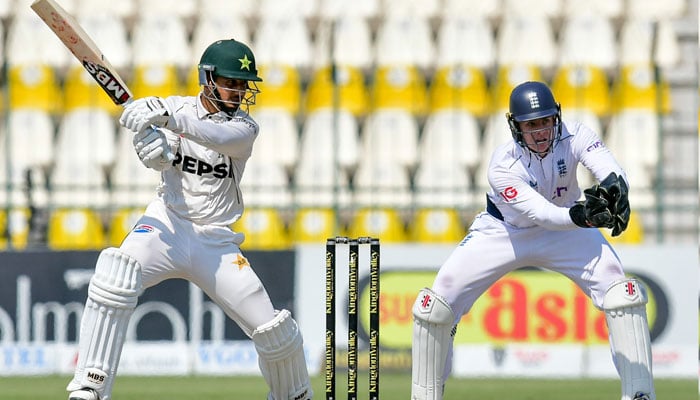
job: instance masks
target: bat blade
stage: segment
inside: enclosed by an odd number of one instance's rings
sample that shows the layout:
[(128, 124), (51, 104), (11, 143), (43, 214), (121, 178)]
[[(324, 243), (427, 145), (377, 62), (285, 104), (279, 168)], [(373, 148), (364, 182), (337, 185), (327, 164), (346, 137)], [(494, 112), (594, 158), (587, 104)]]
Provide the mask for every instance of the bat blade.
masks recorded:
[(79, 61), (97, 83), (113, 101), (116, 105), (123, 105), (131, 100), (133, 96), (128, 88), (115, 69), (104, 56), (96, 44), (72, 16), (53, 0), (37, 0), (32, 3), (31, 7), (34, 11), (48, 26)]

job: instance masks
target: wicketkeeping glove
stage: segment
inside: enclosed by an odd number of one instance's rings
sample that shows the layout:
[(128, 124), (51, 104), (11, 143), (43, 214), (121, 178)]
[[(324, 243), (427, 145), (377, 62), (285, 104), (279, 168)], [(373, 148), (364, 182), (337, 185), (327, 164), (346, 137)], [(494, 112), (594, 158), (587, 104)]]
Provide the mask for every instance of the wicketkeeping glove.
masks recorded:
[(157, 129), (147, 128), (141, 132), (134, 135), (133, 142), (134, 148), (143, 165), (157, 171), (162, 171), (167, 169), (172, 165), (170, 156), (171, 151), (164, 133)]
[(614, 237), (620, 235), (627, 227), (630, 216), (630, 207), (628, 197), (628, 188), (626, 183), (622, 177), (611, 172), (598, 186), (598, 192), (601, 197), (605, 198), (609, 205), (608, 207), (614, 219), (614, 223), (611, 234)]
[(162, 98), (158, 97), (146, 97), (134, 101), (126, 106), (119, 120), (120, 124), (126, 128), (131, 130), (136, 133), (140, 133), (147, 128), (153, 126), (170, 128), (174, 128), (176, 124), (171, 112)]

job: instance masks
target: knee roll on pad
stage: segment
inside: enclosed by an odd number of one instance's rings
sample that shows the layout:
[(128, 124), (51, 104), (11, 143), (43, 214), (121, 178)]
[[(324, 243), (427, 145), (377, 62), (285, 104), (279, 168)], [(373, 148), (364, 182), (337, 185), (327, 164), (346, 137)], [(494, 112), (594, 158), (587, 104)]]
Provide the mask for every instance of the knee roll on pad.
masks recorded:
[(79, 344), (79, 354), (74, 377), (67, 389), (70, 391), (82, 388), (90, 388), (96, 390), (102, 400), (109, 400), (113, 383), (122, 349), (129, 320), (136, 306), (142, 290), (141, 265), (134, 259), (115, 248), (107, 248), (100, 253), (88, 290), (88, 297), (81, 321)]
[(644, 286), (637, 279), (625, 279), (613, 283), (604, 294), (603, 305), (609, 332), (611, 351), (615, 365), (620, 376), (622, 389), (622, 400), (632, 400), (638, 392), (647, 393), (650, 400), (655, 400), (655, 393), (653, 381), (651, 348), (648, 323), (646, 312), (646, 306), (648, 299)]
[(443, 374), (445, 370), (447, 358), (451, 349), (454, 332), (453, 328), (455, 317), (454, 313), (447, 301), (427, 287), (420, 291), (413, 308), (414, 323), (412, 353), (412, 392), (411, 399), (416, 400), (441, 400), (443, 391), (444, 381)]
[(303, 348), (303, 339), (296, 323), (288, 310), (281, 310), (271, 321), (256, 328), (251, 336), (259, 356), (259, 365), (262, 373), (270, 389), (268, 400), (307, 400), (312, 398), (313, 394), (308, 374)]

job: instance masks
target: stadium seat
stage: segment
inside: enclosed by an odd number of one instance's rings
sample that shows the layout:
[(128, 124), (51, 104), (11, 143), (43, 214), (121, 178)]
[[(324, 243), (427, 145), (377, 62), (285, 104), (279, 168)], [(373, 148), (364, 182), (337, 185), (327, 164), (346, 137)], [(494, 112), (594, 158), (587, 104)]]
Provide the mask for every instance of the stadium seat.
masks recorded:
[(177, 67), (172, 64), (139, 64), (134, 67), (133, 74), (133, 79), (129, 85), (135, 98), (154, 96), (166, 97), (173, 95), (181, 95), (181, 89)]
[(279, 210), (273, 207), (262, 207), (248, 206), (245, 210), (241, 218), (232, 225), (233, 231), (245, 233), (245, 240), (240, 247), (246, 250), (281, 250), (290, 248), (292, 244), (286, 224)]
[[(238, 16), (245, 18), (257, 17), (258, 15), (260, 2), (256, 1), (252, 2), (233, 2), (229, 0), (207, 0), (205, 1), (200, 1), (198, 7), (198, 20), (202, 20), (211, 15), (218, 15), (236, 18)], [(231, 26), (230, 29), (236, 29), (235, 27)]]
[[(108, 13), (103, 11), (89, 14), (83, 12), (79, 18), (79, 23), (98, 46), (100, 50), (105, 56), (112, 66), (123, 72), (127, 72), (131, 67), (132, 55), (131, 43), (129, 42), (127, 28), (122, 18), (112, 13)], [(81, 66), (79, 62), (70, 62), (74, 66)]]
[(135, 0), (139, 15), (162, 15), (167, 16), (170, 18), (193, 18), (197, 13), (197, 9), (199, 6), (200, 1), (196, 0), (179, 0), (175, 2), (168, 0)]
[(502, 6), (506, 14), (522, 15), (527, 16), (544, 16), (550, 19), (556, 18), (561, 15), (564, 0), (502, 0)]
[(346, 16), (355, 17), (361, 17), (365, 19), (371, 19), (381, 15), (381, 4), (382, 0), (356, 0), (352, 3), (352, 7), (348, 7), (346, 0), (323, 0), (318, 6), (318, 15), (322, 20), (329, 21), (335, 19), (342, 18)]
[(420, 137), (418, 155), (420, 164), (442, 162), (448, 161), (465, 171), (473, 171), (477, 166), (481, 158), (486, 155), (481, 154), (480, 147), (481, 132), (476, 118), (471, 114), (462, 110), (441, 110), (429, 114), (426, 120)]
[(355, 117), (362, 117), (367, 113), (370, 105), (369, 93), (364, 81), (364, 75), (360, 69), (348, 66), (338, 66), (335, 68), (327, 67), (316, 70), (313, 74), (306, 92), (305, 101), (305, 113), (313, 113), (322, 109), (331, 109), (336, 107), (348, 111)]
[(483, 117), (489, 113), (489, 91), (486, 76), (481, 69), (460, 64), (449, 67), (444, 67), (437, 70), (429, 87), (430, 112), (434, 113), (443, 110), (456, 110), (465, 111), (478, 117)]
[(406, 16), (410, 17), (431, 18), (437, 16), (441, 6), (442, 0), (382, 0), (381, 14), (386, 18), (390, 18), (396, 16), (402, 17)]
[(121, 127), (117, 132), (116, 145), (116, 158), (113, 166), (110, 171), (110, 195), (110, 207), (114, 209), (145, 207), (156, 195), (156, 189), (160, 182), (161, 173), (147, 168), (141, 163), (136, 154), (132, 143), (133, 133)]
[(387, 66), (377, 68), (374, 73), (373, 82), (370, 88), (371, 106), (373, 110), (384, 109), (402, 109), (407, 111), (414, 115), (421, 115), (426, 112), (428, 105), (428, 89), (423, 75), (418, 68), (410, 66)]
[(62, 98), (59, 80), (53, 68), (47, 64), (38, 64), (17, 64), (9, 67), (7, 87), (9, 98), (8, 106), (10, 110), (30, 109), (52, 114), (58, 113), (62, 111)]
[(314, 54), (312, 67), (316, 70), (326, 68), (332, 65), (339, 67), (347, 67), (366, 72), (371, 68), (374, 61), (372, 49), (372, 36), (369, 21), (364, 17), (357, 15), (344, 15), (334, 19), (327, 19), (320, 22), (316, 31), (316, 39), (314, 43)]
[(318, 0), (260, 0), (259, 8), (258, 12), (260, 16), (269, 16), (277, 18), (290, 17), (301, 17), (305, 19), (310, 19), (316, 17), (318, 10)]
[(608, 18), (616, 18), (621, 16), (625, 7), (625, 0), (590, 0), (586, 1), (574, 0), (563, 0), (562, 13), (564, 18), (566, 19), (584, 14), (593, 14), (602, 16)]
[(47, 243), (50, 249), (55, 250), (95, 250), (103, 248), (105, 244), (105, 237), (103, 225), (100, 215), (92, 209), (76, 207), (78, 208), (68, 207), (70, 208), (59, 208), (52, 211), (50, 215), (48, 228)]
[(7, 37), (5, 43), (5, 59), (8, 67), (27, 65), (46, 65), (58, 72), (66, 68), (71, 63), (75, 62), (71, 54), (46, 24), (31, 10), (27, 2), (21, 8), (22, 12), (16, 12), (7, 29)]
[(261, 162), (251, 157), (246, 164), (245, 171), (241, 179), (240, 186), (246, 206), (259, 207), (270, 207), (284, 209), (291, 207), (292, 203), (292, 193), (289, 186), (289, 176), (283, 166), (277, 163)]
[(361, 163), (393, 163), (408, 172), (415, 167), (418, 161), (418, 148), (419, 128), (416, 118), (407, 111), (400, 109), (377, 109), (369, 115), (364, 122), (361, 135)]
[(405, 168), (397, 163), (390, 160), (380, 159), (368, 159), (366, 156), (364, 161), (360, 163), (354, 177), (353, 184), (353, 204), (359, 207), (380, 207), (384, 208), (388, 207), (404, 209), (412, 205), (412, 193), (408, 173)]
[(569, 65), (565, 66), (560, 66), (555, 73), (551, 86), (554, 96), (561, 105), (563, 109), (580, 109), (587, 110), (600, 117), (607, 116), (611, 110), (611, 100), (608, 80), (604, 70), (592, 65)]
[[(75, 13), (78, 17), (87, 16), (93, 16), (99, 14), (109, 14), (124, 19), (133, 16), (137, 9), (136, 0), (122, 0), (118, 1), (108, 0), (75, 0), (76, 3), (75, 8), (76, 12)], [(213, 1), (212, 0), (208, 0), (207, 2)]]
[(332, 165), (337, 165), (342, 171), (346, 173), (355, 168), (359, 160), (360, 150), (358, 120), (349, 112), (324, 108), (308, 114), (304, 122), (300, 139), (299, 161), (300, 165), (313, 159), (324, 160), (330, 160)]
[(414, 179), (414, 202), (417, 207), (424, 208), (436, 207), (455, 208), (463, 208), (472, 204), (470, 187), (471, 185), (470, 178), (465, 168), (455, 162), (443, 161), (434, 161), (420, 164), (417, 168)]
[(674, 66), (681, 60), (681, 51), (677, 36), (674, 30), (672, 21), (663, 20), (656, 23), (652, 20), (647, 18), (627, 18), (623, 23), (620, 34), (619, 45), (620, 57), (620, 65), (624, 67), (630, 65), (648, 65), (653, 63), (662, 68), (669, 68)]
[(304, 207), (296, 210), (291, 230), (291, 240), (296, 243), (323, 243), (326, 238), (337, 236), (341, 234), (341, 229), (335, 209), (328, 207)]
[[(492, 154), (496, 147), (504, 143), (512, 142), (513, 140), (505, 115), (507, 109), (501, 109), (501, 111), (493, 113), (488, 119), (486, 123), (480, 148), (481, 160), (474, 175), (474, 186), (477, 193), (483, 193), (489, 188), (489, 184), (487, 180), (487, 173)], [(478, 197), (475, 201), (481, 201)]]
[(17, 250), (25, 249), (27, 247), (29, 235), (29, 222), (30, 212), (28, 208), (22, 207), (14, 207), (9, 210), (9, 219), (7, 209), (0, 207), (0, 250), (12, 249)]
[(627, 2), (625, 11), (627, 16), (631, 18), (636, 18), (640, 17), (644, 18), (661, 19), (671, 19), (681, 17), (688, 6), (687, 1), (683, 0), (667, 0), (662, 2), (653, 0), (636, 0)]
[(198, 59), (200, 55), (193, 57), (189, 43), (187, 29), (182, 19), (173, 17), (163, 14), (140, 14), (134, 25), (131, 37), (133, 59), (132, 63), (135, 67), (146, 66), (158, 66), (162, 65), (173, 66), (177, 69), (184, 71), (190, 68), (194, 59)]
[(465, 235), (466, 230), (457, 209), (451, 208), (431, 208), (427, 207), (417, 209), (409, 228), (409, 240), (421, 243), (458, 243)]
[(541, 68), (534, 65), (500, 65), (494, 82), (490, 87), (490, 111), (497, 114), (504, 110), (508, 110), (510, 96), (511, 92), (517, 85), (526, 81), (537, 80), (543, 80)]
[(364, 207), (357, 210), (351, 220), (348, 230), (348, 236), (353, 237), (363, 237), (367, 236), (374, 237), (380, 237), (383, 243), (404, 243), (408, 238), (405, 222), (400, 212), (396, 208), (380, 207)]
[(671, 99), (669, 82), (665, 80), (661, 74), (657, 74), (653, 66), (649, 64), (641, 64), (637, 65), (627, 65), (622, 67), (618, 79), (614, 81), (612, 93), (614, 110), (637, 109), (646, 110), (666, 114), (671, 111)]
[(388, 15), (383, 20), (378, 28), (374, 44), (374, 57), (377, 67), (406, 66), (418, 67), (422, 73), (433, 67), (436, 53), (428, 18), (423, 16), (396, 16)]
[(625, 170), (630, 184), (630, 202), (641, 208), (654, 206), (655, 202), (652, 190), (658, 177), (657, 170), (661, 141), (659, 130), (659, 116), (652, 111), (641, 109), (625, 109), (613, 114), (608, 127), (606, 144)]
[(545, 15), (518, 15), (506, 14), (501, 22), (496, 40), (497, 54), (497, 63), (504, 66), (513, 65), (532, 65), (544, 69), (552, 67), (556, 64), (558, 50), (551, 21)]
[(255, 142), (253, 152), (251, 157), (258, 162), (275, 163), (281, 165), (289, 174), (294, 169), (299, 157), (299, 130), (295, 116), (283, 109), (279, 108), (272, 108), (261, 106), (256, 106), (252, 108), (251, 114), (259, 126), (259, 134)]
[(312, 44), (310, 32), (306, 24), (304, 17), (298, 14), (281, 16), (277, 15), (267, 15), (263, 14), (253, 35), (254, 39), (251, 47), (255, 52), (256, 60), (259, 66), (273, 64), (288, 65), (297, 69), (301, 72), (310, 68), (312, 64)]
[(444, 16), (437, 32), (436, 45), (436, 57), (435, 68), (439, 70), (449, 67), (464, 66), (471, 68), (473, 67), (485, 71), (493, 67), (496, 62), (496, 48), (493, 27), (489, 19), (483, 16), (476, 16), (470, 13), (457, 13)]
[[(192, 54), (195, 59), (201, 56), (206, 48), (215, 41), (227, 38), (233, 38), (247, 44), (251, 44), (251, 37), (246, 18), (241, 12), (239, 7), (240, 3), (232, 3), (227, 0), (227, 3), (235, 4), (236, 10), (231, 12), (227, 12), (220, 10), (213, 11), (208, 13), (201, 12), (196, 24), (193, 29), (191, 45)], [(199, 7), (204, 7), (211, 1), (204, 1)]]
[(297, 69), (289, 65), (277, 64), (266, 64), (258, 67), (258, 74), (263, 78), (263, 82), (258, 82), (257, 85), (261, 92), (256, 97), (256, 107), (277, 108), (292, 114), (296, 115), (300, 112), (302, 92), (301, 79)]
[(109, 246), (119, 247), (124, 238), (128, 235), (140, 217), (144, 214), (145, 208), (141, 207), (125, 207), (123, 208), (118, 208), (112, 212), (107, 231), (107, 238)]
[(592, 65), (609, 72), (618, 66), (618, 44), (616, 40), (614, 28), (610, 19), (599, 15), (589, 13), (569, 17), (561, 30), (559, 38), (560, 57), (558, 61), (558, 65)]
[(470, 15), (481, 18), (497, 18), (501, 16), (502, 8), (502, 0), (493, 0), (489, 1), (477, 0), (443, 0), (443, 4), (440, 11), (440, 15), (443, 19), (458, 15)]

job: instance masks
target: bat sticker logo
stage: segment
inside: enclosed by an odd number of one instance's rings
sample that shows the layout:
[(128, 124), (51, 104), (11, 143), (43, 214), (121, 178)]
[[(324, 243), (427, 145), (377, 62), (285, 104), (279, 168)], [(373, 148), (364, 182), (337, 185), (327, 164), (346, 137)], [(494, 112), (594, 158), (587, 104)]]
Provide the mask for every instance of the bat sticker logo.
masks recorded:
[(106, 69), (102, 66), (88, 61), (83, 61), (83, 66), (93, 77), (98, 83), (112, 99), (116, 104), (122, 104), (129, 100), (130, 96), (127, 89)]

